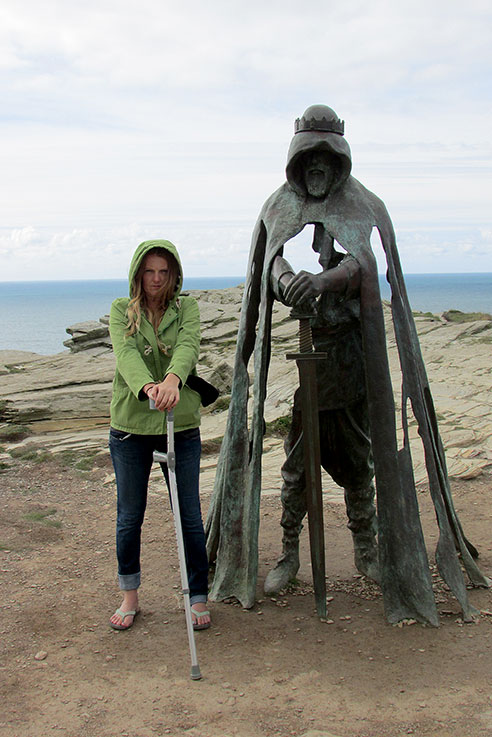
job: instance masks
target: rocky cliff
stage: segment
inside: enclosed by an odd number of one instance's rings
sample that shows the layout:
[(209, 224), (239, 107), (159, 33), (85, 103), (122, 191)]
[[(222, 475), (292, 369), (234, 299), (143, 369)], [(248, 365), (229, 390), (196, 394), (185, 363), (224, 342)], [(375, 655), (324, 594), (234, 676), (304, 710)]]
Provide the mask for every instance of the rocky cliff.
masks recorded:
[[(69, 449), (80, 454), (106, 453), (110, 395), (114, 364), (107, 328), (107, 316), (99, 322), (81, 323), (66, 329), (72, 337), (63, 344), (71, 350), (50, 356), (14, 351), (0, 351), (0, 443), (4, 443), (3, 458), (7, 464), (11, 452), (27, 451), (56, 453)], [(492, 321), (489, 316), (464, 316), (460, 313), (438, 316), (416, 313), (416, 322), (447, 455), (450, 477), (470, 478), (492, 463), (491, 369)], [(199, 301), (203, 332), (198, 372), (221, 389), (221, 396), (215, 404), (203, 412), (202, 433), (206, 447), (213, 451), (224, 432), (231, 384), (237, 328), (241, 306), (242, 287), (228, 289), (191, 292)], [(288, 309), (277, 303), (274, 309), (272, 355), (265, 421), (272, 423), (288, 416), (297, 379), (296, 364), (285, 359), (285, 354), (296, 349), (296, 325), (289, 317)], [(279, 488), (279, 470), (283, 454), (281, 437), (270, 431), (265, 440), (264, 487), (273, 491)], [(398, 357), (389, 317), (389, 307), (385, 305), (390, 363), (395, 380), (395, 395), (398, 401), (399, 386)], [(204, 455), (204, 486), (212, 485), (216, 454)], [(417, 481), (424, 478), (421, 450), (413, 423), (411, 427), (414, 437)]]

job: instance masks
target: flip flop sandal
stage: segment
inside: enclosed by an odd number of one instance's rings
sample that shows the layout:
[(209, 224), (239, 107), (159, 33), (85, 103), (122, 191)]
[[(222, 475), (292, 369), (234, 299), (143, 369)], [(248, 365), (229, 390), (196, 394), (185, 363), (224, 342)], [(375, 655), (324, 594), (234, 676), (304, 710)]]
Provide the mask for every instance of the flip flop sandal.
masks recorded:
[[(116, 624), (110, 621), (109, 623), (112, 628), (116, 630), (125, 630), (129, 629), (133, 626), (135, 619), (141, 610), (129, 610), (124, 612), (119, 608), (114, 612), (121, 617), (122, 624)], [(126, 627), (123, 623), (127, 616), (133, 616), (133, 622)]]
[[(210, 628), (211, 622), (200, 624), (197, 622), (193, 624), (193, 630), (202, 630)], [(191, 607), (191, 612), (197, 619), (206, 615), (210, 615), (210, 611), (204, 611), (200, 612)]]

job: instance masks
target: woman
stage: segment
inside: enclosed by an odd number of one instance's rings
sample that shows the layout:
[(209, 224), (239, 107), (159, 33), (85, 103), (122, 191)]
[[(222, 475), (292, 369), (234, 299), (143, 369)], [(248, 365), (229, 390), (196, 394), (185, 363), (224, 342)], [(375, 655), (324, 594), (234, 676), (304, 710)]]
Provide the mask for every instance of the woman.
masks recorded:
[[(199, 312), (196, 300), (188, 296), (180, 297), (182, 270), (177, 250), (168, 240), (142, 242), (133, 256), (129, 274), (130, 298), (117, 298), (111, 306), (110, 331), (116, 363), (111, 409), (110, 450), (117, 482), (117, 517), (116, 534), (119, 586), (123, 593), (123, 601), (110, 620), (111, 627), (118, 630), (130, 628), (139, 612), (138, 591), (140, 584), (140, 538), (146, 505), (148, 484), (154, 450), (167, 451), (166, 423), (167, 410), (174, 409), (176, 474), (188, 573), (193, 622), (196, 630), (210, 627), (210, 616), (207, 610), (208, 566), (199, 497), (200, 437), (200, 395), (185, 384), (188, 376), (194, 373), (199, 354), (200, 332)], [(156, 411), (150, 409), (149, 399), (154, 400)], [(168, 482), (167, 469), (163, 464), (163, 472)]]

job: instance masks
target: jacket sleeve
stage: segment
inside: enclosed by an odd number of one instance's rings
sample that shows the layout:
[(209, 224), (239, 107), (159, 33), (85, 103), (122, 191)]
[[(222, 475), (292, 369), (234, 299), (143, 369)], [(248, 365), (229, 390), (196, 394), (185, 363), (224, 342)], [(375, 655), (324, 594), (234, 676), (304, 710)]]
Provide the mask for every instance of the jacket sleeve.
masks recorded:
[(136, 335), (126, 337), (127, 325), (126, 304), (116, 300), (111, 306), (109, 329), (118, 371), (134, 395), (139, 398), (140, 390), (147, 384), (155, 381), (136, 344)]
[(200, 315), (198, 305), (195, 299), (191, 297), (181, 297), (179, 324), (177, 339), (170, 362), (166, 370), (166, 375), (172, 373), (177, 375), (180, 379), (183, 386), (188, 376), (192, 371), (196, 365), (199, 356), (200, 338)]

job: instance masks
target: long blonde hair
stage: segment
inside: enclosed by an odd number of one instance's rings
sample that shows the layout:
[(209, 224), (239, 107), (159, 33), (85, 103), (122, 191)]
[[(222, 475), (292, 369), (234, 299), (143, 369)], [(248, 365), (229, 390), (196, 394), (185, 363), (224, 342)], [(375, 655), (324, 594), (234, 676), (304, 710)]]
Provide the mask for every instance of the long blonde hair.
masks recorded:
[[(179, 265), (174, 255), (164, 248), (156, 247), (149, 250), (141, 261), (130, 288), (130, 299), (127, 310), (128, 321), (126, 337), (133, 335), (139, 331), (143, 312), (154, 328), (155, 335), (158, 336), (158, 327), (163, 315), (176, 292), (178, 286), (180, 275)], [(143, 287), (143, 276), (146, 260), (149, 255), (156, 255), (166, 259), (168, 266), (168, 274), (167, 281), (162, 290), (158, 307), (153, 309), (148, 303)], [(166, 347), (157, 339), (160, 350), (166, 353)]]

